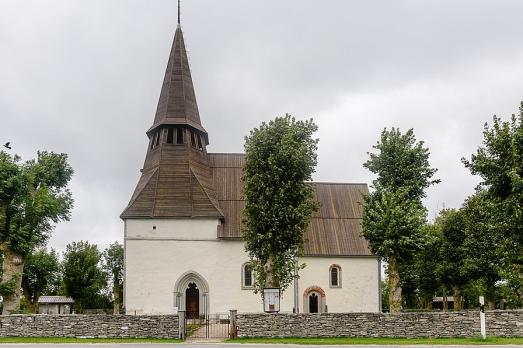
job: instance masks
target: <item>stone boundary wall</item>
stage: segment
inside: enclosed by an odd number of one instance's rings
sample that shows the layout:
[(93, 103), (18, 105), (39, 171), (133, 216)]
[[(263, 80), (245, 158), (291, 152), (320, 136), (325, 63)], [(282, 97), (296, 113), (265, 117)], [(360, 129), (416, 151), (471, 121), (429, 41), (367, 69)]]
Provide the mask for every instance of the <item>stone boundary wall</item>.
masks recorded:
[(72, 337), (117, 338), (148, 338), (152, 337), (163, 338), (179, 338), (179, 320), (177, 315), (143, 315), (139, 316), (125, 315), (50, 315), (40, 314), (38, 315), (18, 315), (0, 316), (0, 337), (14, 336), (23, 337)]
[[(403, 337), (407, 338), (424, 337), (468, 337), (480, 335), (480, 326), (479, 311), (464, 311), (460, 312), (426, 312), (404, 313), (396, 315), (377, 313), (333, 313), (311, 314), (237, 314), (238, 337), (332, 337), (336, 336), (357, 337)], [(512, 337), (523, 336), (523, 310), (514, 310), (510, 311), (486, 311), (486, 324), (487, 336)]]

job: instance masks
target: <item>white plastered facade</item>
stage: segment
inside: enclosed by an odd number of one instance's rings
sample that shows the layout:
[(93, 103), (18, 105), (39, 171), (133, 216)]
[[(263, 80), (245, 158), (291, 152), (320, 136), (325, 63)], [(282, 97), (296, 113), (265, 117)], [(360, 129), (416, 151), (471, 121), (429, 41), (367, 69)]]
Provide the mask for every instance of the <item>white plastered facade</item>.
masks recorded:
[[(173, 314), (178, 309), (185, 309), (184, 291), (191, 282), (196, 284), (199, 290), (199, 313), (225, 313), (232, 309), (242, 312), (259, 312), (263, 309), (260, 295), (242, 287), (242, 266), (249, 260), (241, 240), (225, 240), (217, 238), (218, 220), (213, 218), (177, 219), (125, 219), (125, 274), (124, 303), (127, 314)], [(281, 301), (281, 312), (293, 312), (297, 300), (299, 312), (308, 312), (307, 294), (320, 288), (323, 294), (320, 311), (337, 312), (376, 312), (380, 311), (379, 286), (380, 265), (376, 257), (305, 257), (299, 260), (307, 265), (301, 271), (296, 287), (290, 286), (283, 295)], [(329, 283), (329, 270), (332, 265), (338, 265), (341, 270), (340, 275), (341, 287), (331, 287)]]

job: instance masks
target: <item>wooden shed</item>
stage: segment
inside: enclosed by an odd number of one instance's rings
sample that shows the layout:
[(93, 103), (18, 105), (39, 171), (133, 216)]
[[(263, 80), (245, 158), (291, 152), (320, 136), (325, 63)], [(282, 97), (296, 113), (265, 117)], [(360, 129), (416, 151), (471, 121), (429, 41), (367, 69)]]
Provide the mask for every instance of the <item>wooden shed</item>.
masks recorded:
[(38, 300), (38, 314), (71, 314), (72, 308), (73, 303), (74, 305), (74, 300), (70, 297), (62, 296), (40, 296)]

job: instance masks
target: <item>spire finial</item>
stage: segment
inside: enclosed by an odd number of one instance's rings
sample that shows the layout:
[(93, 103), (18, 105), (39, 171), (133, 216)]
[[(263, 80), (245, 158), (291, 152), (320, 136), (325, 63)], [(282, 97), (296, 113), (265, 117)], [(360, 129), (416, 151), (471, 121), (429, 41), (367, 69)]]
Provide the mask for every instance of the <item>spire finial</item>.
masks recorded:
[(180, 0), (178, 0), (178, 25), (180, 25)]

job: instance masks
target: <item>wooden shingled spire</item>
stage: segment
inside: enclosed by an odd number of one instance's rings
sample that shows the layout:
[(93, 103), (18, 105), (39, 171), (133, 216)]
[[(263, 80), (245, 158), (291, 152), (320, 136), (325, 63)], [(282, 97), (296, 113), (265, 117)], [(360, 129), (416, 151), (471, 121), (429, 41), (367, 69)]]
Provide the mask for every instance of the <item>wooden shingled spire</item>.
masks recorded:
[(178, 24), (172, 46), (153, 124), (146, 132), (149, 142), (145, 161), (140, 179), (128, 205), (120, 216), (124, 219), (133, 218), (178, 217), (223, 217), (216, 198), (216, 191), (213, 185), (209, 156), (206, 149), (208, 143), (208, 134), (201, 124), (182, 31)]
[(201, 123), (193, 84), (182, 32), (180, 25), (178, 25), (175, 34), (162, 86), (161, 92), (153, 125), (148, 131), (149, 133), (159, 126), (167, 124), (187, 124), (207, 134)]

